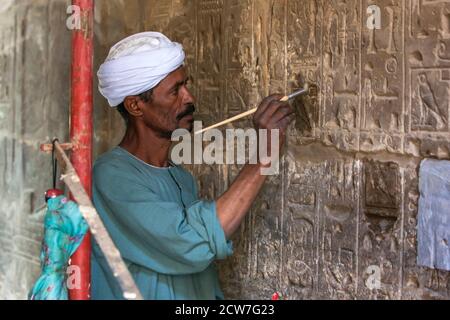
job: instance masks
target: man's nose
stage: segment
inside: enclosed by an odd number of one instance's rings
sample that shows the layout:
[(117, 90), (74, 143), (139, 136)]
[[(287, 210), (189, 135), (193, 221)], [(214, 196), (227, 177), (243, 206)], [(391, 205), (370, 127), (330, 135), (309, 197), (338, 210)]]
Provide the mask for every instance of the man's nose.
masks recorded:
[(191, 104), (195, 103), (195, 98), (194, 96), (189, 89), (185, 86), (183, 86), (183, 104)]

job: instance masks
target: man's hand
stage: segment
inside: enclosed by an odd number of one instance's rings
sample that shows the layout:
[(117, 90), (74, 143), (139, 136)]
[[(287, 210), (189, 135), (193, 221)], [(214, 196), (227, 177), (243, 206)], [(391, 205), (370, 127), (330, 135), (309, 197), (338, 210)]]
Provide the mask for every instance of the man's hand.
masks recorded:
[(267, 146), (268, 155), (271, 155), (271, 139), (269, 138), (272, 130), (279, 130), (279, 139), (278, 144), (281, 151), (285, 141), (287, 126), (294, 120), (295, 116), (294, 110), (288, 102), (281, 102), (280, 99), (284, 96), (277, 94), (266, 97), (259, 105), (258, 109), (254, 115), (253, 119), (253, 123), (256, 130), (263, 129), (267, 129), (268, 133)]
[[(236, 230), (247, 213), (260, 190), (267, 176), (261, 174), (261, 168), (267, 164), (258, 163), (260, 164), (246, 164), (235, 180), (224, 194), (217, 199), (216, 204), (217, 214), (228, 240)], [(260, 104), (257, 111), (254, 116), (253, 121), (256, 130), (263, 129), (267, 129), (267, 155), (271, 157), (271, 130), (279, 130), (279, 145), (280, 151), (284, 144), (287, 127), (291, 123), (295, 116), (292, 107), (286, 102), (278, 101), (283, 97), (280, 95), (271, 95), (263, 100)]]

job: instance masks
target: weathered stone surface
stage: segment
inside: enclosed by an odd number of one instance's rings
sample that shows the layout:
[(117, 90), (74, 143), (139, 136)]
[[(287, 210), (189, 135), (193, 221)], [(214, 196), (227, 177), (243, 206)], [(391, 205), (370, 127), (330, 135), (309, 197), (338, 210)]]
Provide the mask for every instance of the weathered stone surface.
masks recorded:
[[(219, 264), (222, 284), (227, 298), (268, 298), (277, 290), (291, 299), (395, 299), (450, 299), (450, 273), (417, 266), (418, 173), (420, 161), (425, 157), (450, 159), (450, 139), (449, 125), (450, 43), (450, 1), (408, 0), (379, 0), (382, 22), (380, 31), (367, 28), (366, 8), (376, 2), (367, 0), (172, 0), (96, 0), (95, 65), (100, 65), (112, 44), (129, 34), (147, 30), (162, 31), (185, 46), (193, 91), (197, 98), (198, 118), (209, 124), (254, 107), (262, 97), (274, 92), (287, 93), (309, 81), (312, 94), (295, 101), (297, 118), (289, 133), (286, 153), (279, 176), (270, 178), (239, 231), (234, 236), (235, 256)], [(0, 184), (0, 298), (23, 298), (38, 270), (38, 254), (41, 232), (40, 215), (29, 215), (43, 204), (41, 196), (50, 183), (50, 160), (37, 152), (38, 142), (54, 136), (67, 138), (69, 85), (70, 33), (65, 27), (67, 1), (60, 0), (2, 1), (0, 8)], [(122, 120), (100, 95), (95, 94), (95, 156), (119, 142), (123, 130)], [(202, 197), (215, 198), (227, 189), (238, 172), (239, 166), (195, 165), (189, 169), (198, 177)], [(248, 127), (252, 122), (247, 118), (229, 127)], [(373, 270), (379, 270), (379, 287), (375, 285)]]
[(39, 152), (39, 143), (56, 136), (64, 140), (68, 135), (68, 115), (70, 60), (70, 32), (65, 28), (67, 1), (3, 1), (0, 8), (0, 160), (0, 299), (24, 299), (29, 289), (39, 272), (39, 254), (42, 236), (42, 215), (38, 210), (44, 204), (43, 193), (51, 184), (51, 174), (50, 159)]

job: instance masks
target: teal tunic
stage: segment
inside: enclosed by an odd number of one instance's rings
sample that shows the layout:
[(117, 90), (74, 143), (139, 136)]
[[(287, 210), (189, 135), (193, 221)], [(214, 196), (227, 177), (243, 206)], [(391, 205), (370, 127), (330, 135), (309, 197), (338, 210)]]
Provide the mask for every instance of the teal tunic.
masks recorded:
[[(215, 202), (198, 199), (196, 183), (192, 175), (181, 167), (172, 164), (167, 168), (152, 167), (118, 146), (96, 160), (93, 171), (93, 202), (115, 244), (118, 248), (137, 285), (145, 299), (223, 299), (214, 262), (219, 259), (224, 259), (232, 254), (232, 242), (226, 240), (223, 229), (217, 217)], [(121, 290), (97, 244), (93, 242), (92, 258), (92, 299), (122, 299)]]

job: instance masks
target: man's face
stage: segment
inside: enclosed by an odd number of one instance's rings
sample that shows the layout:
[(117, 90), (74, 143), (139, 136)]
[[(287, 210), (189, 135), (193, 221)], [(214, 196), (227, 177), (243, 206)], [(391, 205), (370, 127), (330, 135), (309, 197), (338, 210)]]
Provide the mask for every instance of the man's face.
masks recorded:
[(195, 110), (194, 103), (195, 99), (187, 87), (188, 79), (185, 67), (181, 67), (171, 73), (154, 88), (152, 96), (146, 108), (143, 108), (143, 119), (146, 125), (158, 132), (161, 136), (170, 138), (173, 131), (177, 129), (186, 129), (192, 132), (194, 119), (193, 114)]

